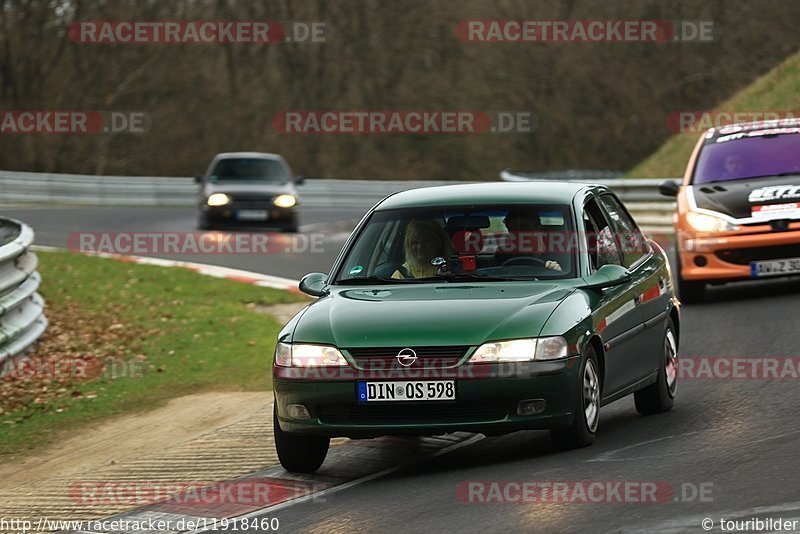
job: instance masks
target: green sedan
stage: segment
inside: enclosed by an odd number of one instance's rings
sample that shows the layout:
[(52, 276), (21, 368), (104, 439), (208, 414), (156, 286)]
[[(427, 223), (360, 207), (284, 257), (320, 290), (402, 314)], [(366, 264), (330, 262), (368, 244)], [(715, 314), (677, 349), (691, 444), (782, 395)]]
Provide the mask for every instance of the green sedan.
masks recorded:
[(566, 449), (591, 445), (598, 429), (601, 407), (632, 393), (640, 414), (654, 414), (671, 410), (676, 392), (680, 305), (674, 293), (667, 256), (658, 244), (645, 238), (619, 199), (605, 186), (572, 183), (530, 182), (443, 186), (405, 191), (386, 197), (364, 216), (341, 251), (329, 274), (315, 273), (304, 276), (299, 289), (319, 298), (296, 315), (279, 333), (273, 367), (275, 402), (274, 422), (275, 444), (281, 464), (291, 472), (315, 472), (324, 462), (331, 437), (369, 438), (385, 435), (434, 435), (464, 430), (492, 435), (530, 429), (549, 429), (555, 446)]

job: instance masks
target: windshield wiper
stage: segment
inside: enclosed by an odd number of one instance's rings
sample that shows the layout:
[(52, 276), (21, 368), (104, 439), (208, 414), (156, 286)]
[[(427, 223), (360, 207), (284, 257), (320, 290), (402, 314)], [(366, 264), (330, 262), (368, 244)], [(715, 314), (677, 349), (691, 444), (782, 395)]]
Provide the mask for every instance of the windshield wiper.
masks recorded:
[(496, 276), (479, 273), (469, 273), (464, 272), (460, 273), (451, 273), (439, 275), (429, 278), (423, 279), (434, 281), (438, 280), (453, 281), (475, 280), (488, 281), (514, 281), (521, 280), (538, 281), (539, 279), (534, 276)]
[(383, 284), (404, 283), (416, 281), (413, 279), (398, 279), (389, 277), (370, 276), (366, 277), (357, 277), (337, 280), (336, 284), (348, 285), (371, 284)]

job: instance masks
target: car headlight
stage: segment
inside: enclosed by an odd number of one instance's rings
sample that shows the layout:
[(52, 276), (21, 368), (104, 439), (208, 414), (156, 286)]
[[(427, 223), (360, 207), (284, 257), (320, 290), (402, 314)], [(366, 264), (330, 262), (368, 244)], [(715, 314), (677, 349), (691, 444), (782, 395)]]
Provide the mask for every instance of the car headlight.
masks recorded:
[(214, 207), (221, 206), (229, 204), (232, 200), (230, 196), (226, 194), (222, 193), (214, 193), (209, 196), (207, 200), (207, 204)]
[(565, 338), (558, 336), (553, 337), (532, 338), (486, 343), (480, 346), (470, 359), (469, 363), (493, 363), (520, 362), (542, 360), (551, 360), (564, 358), (568, 357), (568, 346)]
[(686, 213), (686, 222), (694, 229), (700, 232), (706, 232), (713, 233), (718, 232), (735, 231), (739, 229), (738, 225), (733, 224), (721, 217), (714, 216), (709, 214), (695, 211), (690, 211)]
[(347, 366), (349, 365), (341, 353), (336, 347), (323, 345), (303, 344), (290, 344), (278, 342), (276, 346), (275, 359), (276, 365), (286, 367), (328, 367)]
[(293, 207), (297, 203), (296, 199), (293, 195), (289, 194), (282, 194), (273, 199), (273, 204), (278, 207), (284, 208), (288, 208)]

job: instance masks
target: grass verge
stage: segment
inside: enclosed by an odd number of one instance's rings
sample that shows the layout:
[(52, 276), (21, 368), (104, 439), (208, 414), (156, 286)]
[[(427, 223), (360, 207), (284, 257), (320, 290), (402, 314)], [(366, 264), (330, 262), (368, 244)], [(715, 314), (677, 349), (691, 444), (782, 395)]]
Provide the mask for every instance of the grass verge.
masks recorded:
[[(780, 112), (791, 112), (795, 118), (800, 107), (800, 53), (797, 53), (718, 106), (717, 110), (729, 112), (765, 112), (769, 111)], [(688, 132), (674, 135), (654, 153), (628, 172), (627, 176), (639, 178), (682, 177), (684, 173), (688, 160), (701, 132)]]
[(0, 380), (0, 455), (28, 453), (92, 422), (123, 413), (150, 409), (174, 397), (206, 390), (263, 390), (271, 388), (270, 364), (276, 336), (281, 326), (271, 316), (255, 311), (257, 307), (304, 300), (302, 296), (288, 292), (204, 276), (184, 269), (141, 265), (67, 252), (40, 252), (41, 292), (47, 303), (46, 311), (50, 325), (37, 349)]

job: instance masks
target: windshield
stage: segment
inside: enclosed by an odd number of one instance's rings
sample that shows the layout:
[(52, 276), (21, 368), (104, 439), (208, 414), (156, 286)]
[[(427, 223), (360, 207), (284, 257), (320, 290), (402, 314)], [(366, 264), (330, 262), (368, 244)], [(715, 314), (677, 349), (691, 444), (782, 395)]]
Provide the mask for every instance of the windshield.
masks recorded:
[(714, 141), (704, 145), (700, 153), (693, 180), (693, 184), (699, 184), (748, 178), (796, 174), (800, 174), (800, 136), (797, 132), (777, 135), (765, 135), (761, 132), (749, 132), (719, 137)]
[(349, 249), (334, 283), (420, 283), (444, 280), (482, 280), (486, 281), (552, 279), (576, 277), (575, 245), (569, 237), (575, 236), (570, 207), (565, 205), (516, 205), (454, 206), (376, 211), (370, 218)]
[(258, 158), (232, 158), (220, 160), (217, 164), (208, 180), (213, 183), (225, 181), (263, 181), (283, 183), (289, 181), (289, 174), (288, 170), (279, 160)]

